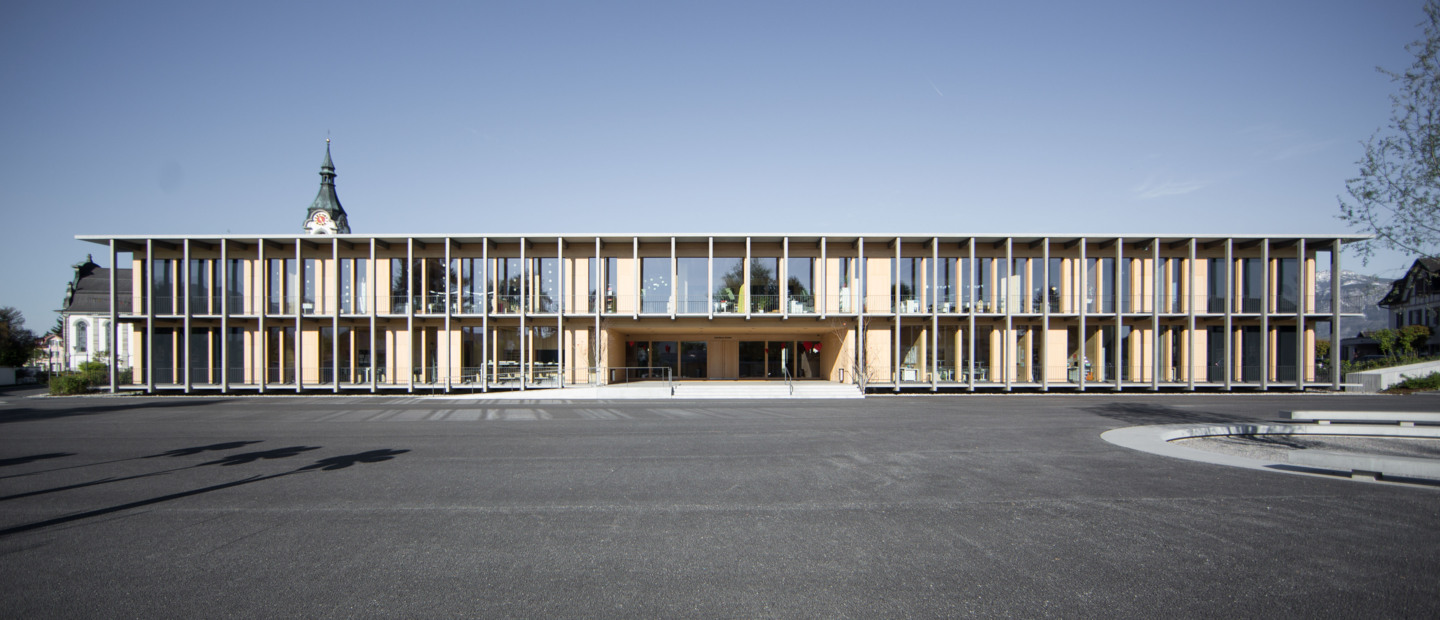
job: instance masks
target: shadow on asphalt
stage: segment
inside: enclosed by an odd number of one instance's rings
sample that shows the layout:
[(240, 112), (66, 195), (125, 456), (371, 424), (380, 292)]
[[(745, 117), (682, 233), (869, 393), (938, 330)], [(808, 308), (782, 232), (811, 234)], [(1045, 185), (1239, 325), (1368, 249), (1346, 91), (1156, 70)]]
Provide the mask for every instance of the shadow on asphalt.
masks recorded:
[[(41, 521), (0, 529), (1, 537), (92, 518), (114, 513), (268, 480), (315, 471), (333, 471), (364, 463), (377, 463), (391, 460), (396, 456), (409, 452), (409, 449), (379, 449), (360, 453), (325, 458), (303, 467), (277, 474), (253, 476), (233, 481), (103, 508)], [(225, 460), (117, 479), (106, 479), (54, 489), (23, 494), (27, 496), (100, 484), (121, 480), (158, 475), (189, 468), (215, 464), (231, 465), (254, 462), (262, 459), (283, 458), (319, 448), (298, 446), (267, 451), (233, 456), (245, 458), (229, 462)]]
[(138, 402), (129, 399), (117, 398), (110, 402), (84, 407), (58, 407), (54, 409), (21, 408), (7, 409), (0, 409), (0, 424), (102, 414), (123, 411), (152, 408), (191, 407), (202, 407), (223, 401), (216, 399), (183, 399), (145, 400)]
[(66, 457), (76, 455), (73, 453), (58, 452), (52, 453), (40, 454), (22, 457), (17, 457), (6, 459), (0, 459), (0, 467), (19, 465), (41, 460)]
[(1161, 405), (1141, 403), (1107, 403), (1100, 405), (1084, 407), (1085, 411), (1123, 422), (1129, 426), (1194, 423), (1198, 424), (1219, 423), (1229, 423), (1244, 420), (1241, 418), (1208, 412), (1182, 409)]

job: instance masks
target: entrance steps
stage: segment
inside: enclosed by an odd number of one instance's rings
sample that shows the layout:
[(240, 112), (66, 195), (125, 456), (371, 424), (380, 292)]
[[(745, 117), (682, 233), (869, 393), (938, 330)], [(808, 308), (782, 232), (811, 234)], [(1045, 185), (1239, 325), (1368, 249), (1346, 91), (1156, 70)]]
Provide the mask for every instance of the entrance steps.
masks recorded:
[(793, 392), (784, 382), (762, 381), (705, 381), (701, 382), (676, 382), (675, 387), (675, 399), (820, 399), (843, 398), (864, 398), (858, 386), (831, 382), (815, 381), (803, 381), (795, 382)]
[(602, 386), (581, 386), (558, 389), (537, 389), (437, 396), (429, 397), (438, 399), (532, 401), (567, 400), (617, 400), (720, 399), (809, 399), (864, 398), (862, 393), (856, 385), (819, 381), (799, 381), (794, 383), (793, 396), (789, 387), (784, 382), (766, 381), (690, 381), (674, 382), (674, 395), (664, 382), (646, 381)]

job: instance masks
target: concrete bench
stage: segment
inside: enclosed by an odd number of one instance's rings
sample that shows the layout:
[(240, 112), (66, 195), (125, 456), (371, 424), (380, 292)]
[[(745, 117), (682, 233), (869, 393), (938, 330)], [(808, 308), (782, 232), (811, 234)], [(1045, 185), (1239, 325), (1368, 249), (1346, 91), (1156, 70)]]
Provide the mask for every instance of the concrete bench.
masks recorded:
[(1379, 480), (1383, 477), (1401, 477), (1435, 479), (1440, 480), (1440, 459), (1394, 456), (1381, 456), (1310, 450), (1296, 450), (1289, 453), (1289, 462), (1295, 465), (1351, 472), (1351, 477), (1365, 477)]
[(1416, 423), (1429, 424), (1440, 424), (1440, 413), (1424, 412), (1384, 412), (1362, 411), (1282, 411), (1282, 414), (1292, 420), (1315, 422), (1319, 424), (1329, 424), (1333, 422), (1352, 423), (1396, 423), (1402, 426), (1412, 426)]

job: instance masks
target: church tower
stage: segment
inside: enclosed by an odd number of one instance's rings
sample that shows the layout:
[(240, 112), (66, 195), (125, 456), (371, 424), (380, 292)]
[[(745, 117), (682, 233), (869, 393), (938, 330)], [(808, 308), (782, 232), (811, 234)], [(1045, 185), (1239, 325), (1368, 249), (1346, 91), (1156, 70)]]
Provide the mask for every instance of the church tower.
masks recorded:
[(303, 226), (306, 233), (313, 234), (349, 234), (348, 218), (337, 196), (334, 184), (335, 171), (330, 154), (330, 139), (326, 139), (326, 154), (320, 170), (321, 183), (319, 192), (309, 208)]

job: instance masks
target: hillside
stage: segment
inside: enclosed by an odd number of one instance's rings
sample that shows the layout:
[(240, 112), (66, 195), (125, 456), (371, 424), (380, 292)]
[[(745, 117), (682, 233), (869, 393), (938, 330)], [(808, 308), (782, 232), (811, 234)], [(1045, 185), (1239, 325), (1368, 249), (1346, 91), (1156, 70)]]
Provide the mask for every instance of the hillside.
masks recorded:
[[(1388, 325), (1386, 311), (1376, 305), (1389, 289), (1392, 281), (1389, 279), (1342, 270), (1340, 280), (1341, 304), (1343, 313), (1363, 313), (1365, 318), (1343, 318), (1341, 333), (1342, 338), (1355, 337), (1359, 332), (1383, 328)], [(1330, 271), (1316, 273), (1317, 292), (1316, 296), (1317, 310), (1328, 311), (1330, 307), (1331, 282)], [(1323, 339), (1329, 338), (1329, 329), (1323, 326), (1316, 336)]]

